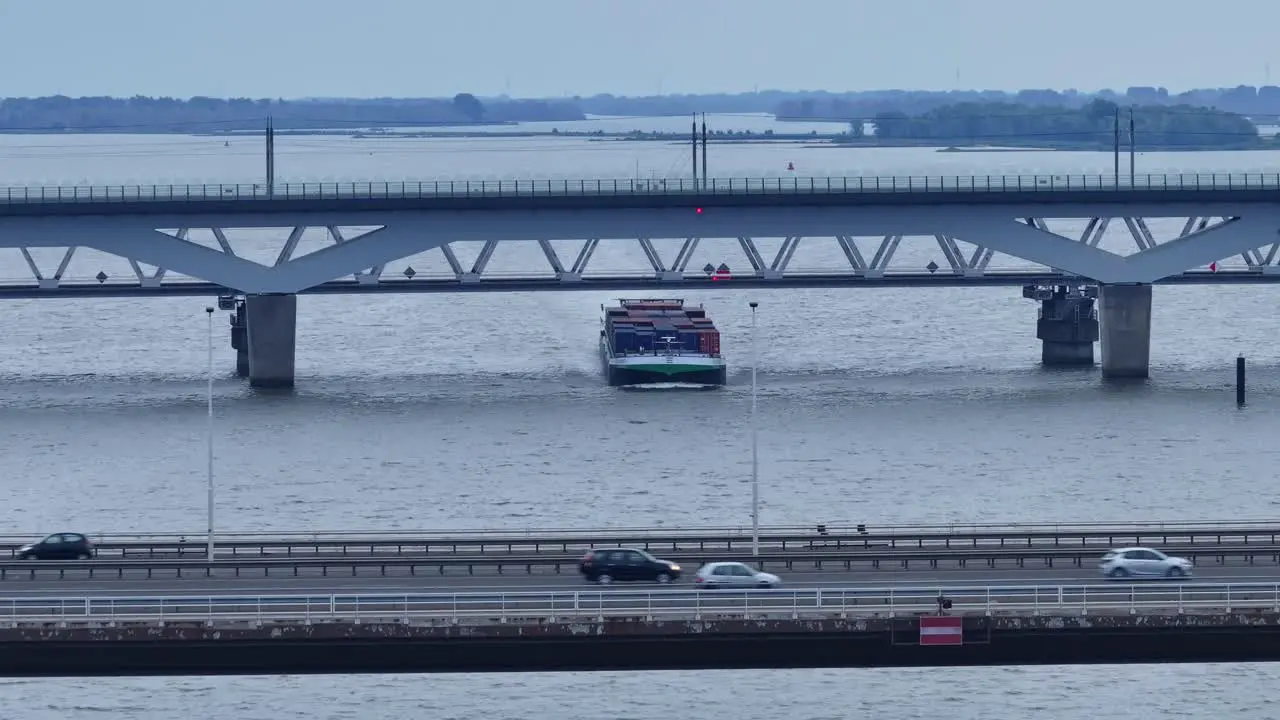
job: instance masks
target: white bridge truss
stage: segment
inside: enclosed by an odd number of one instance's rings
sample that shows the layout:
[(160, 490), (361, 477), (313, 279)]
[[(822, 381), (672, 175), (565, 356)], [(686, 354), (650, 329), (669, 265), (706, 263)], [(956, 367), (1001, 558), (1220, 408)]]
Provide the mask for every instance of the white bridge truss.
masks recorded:
[[(817, 210), (794, 209), (785, 217), (775, 213), (765, 223), (745, 218), (721, 222), (665, 215), (652, 223), (642, 211), (624, 211), (572, 220), (537, 217), (444, 219), (426, 212), (390, 212), (381, 226), (353, 225), (351, 216), (301, 215), (282, 227), (280, 216), (207, 216), (203, 227), (155, 228), (156, 221), (199, 217), (0, 218), (0, 297), (173, 294), (335, 292), (416, 292), (676, 288), (716, 283), (744, 287), (776, 286), (1011, 285), (1034, 283), (1268, 282), (1280, 279), (1280, 207), (1250, 206), (1249, 211), (1215, 216), (1011, 217), (982, 207), (852, 208), (847, 223)], [(754, 226), (774, 236), (759, 237), (736, 234)], [(850, 233), (814, 235), (846, 223)], [(790, 234), (787, 217), (797, 218)], [(231, 219), (240, 227), (220, 226)]]

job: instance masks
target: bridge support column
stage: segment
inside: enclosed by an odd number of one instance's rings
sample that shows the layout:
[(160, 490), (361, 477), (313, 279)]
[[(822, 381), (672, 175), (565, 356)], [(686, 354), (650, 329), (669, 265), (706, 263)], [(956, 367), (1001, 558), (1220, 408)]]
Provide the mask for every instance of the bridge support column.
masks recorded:
[(236, 373), (238, 377), (244, 378), (249, 376), (249, 351), (246, 320), (245, 299), (235, 300), (234, 309), (229, 318), (231, 327), (231, 346), (236, 352)]
[(1098, 316), (1094, 306), (1098, 288), (1091, 286), (1060, 286), (1024, 286), (1023, 297), (1037, 300), (1041, 304), (1037, 322), (1037, 338), (1042, 341), (1042, 365), (1049, 367), (1078, 366), (1091, 366), (1094, 362), (1094, 344), (1099, 338)]
[(1147, 378), (1149, 373), (1152, 300), (1152, 289), (1150, 285), (1108, 285), (1101, 288), (1100, 298), (1102, 374), (1104, 378)]
[(251, 387), (264, 388), (290, 388), (294, 386), (296, 322), (296, 295), (248, 295), (245, 300), (245, 311), (249, 381)]

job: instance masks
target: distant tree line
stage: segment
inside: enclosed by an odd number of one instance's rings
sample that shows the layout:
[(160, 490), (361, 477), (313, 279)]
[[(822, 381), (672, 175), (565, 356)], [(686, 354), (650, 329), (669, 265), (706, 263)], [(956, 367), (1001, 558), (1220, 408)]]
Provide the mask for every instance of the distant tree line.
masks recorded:
[(278, 130), (309, 130), (378, 127), (403, 127), (458, 124), (582, 120), (587, 114), (638, 117), (690, 115), (695, 112), (722, 113), (765, 113), (796, 120), (836, 120), (871, 119), (883, 113), (899, 113), (914, 117), (952, 105), (993, 104), (1079, 109), (1097, 100), (1128, 106), (1181, 108), (1204, 107), (1265, 120), (1280, 116), (1280, 86), (1241, 86), (1233, 88), (1199, 89), (1176, 94), (1159, 87), (1131, 87), (1124, 91), (1024, 90), (1013, 92), (978, 90), (940, 92), (892, 90), (841, 93), (767, 90), (753, 93), (632, 97), (608, 95), (540, 100), (480, 97), (464, 92), (452, 98), (387, 98), (373, 99), (327, 98), (296, 100), (194, 97), (187, 99), (160, 97), (53, 97), (0, 99), (0, 132), (183, 132), (255, 130), (271, 115)]
[[(997, 103), (964, 103), (945, 106), (912, 116), (902, 112), (890, 111), (878, 113), (873, 121), (876, 142), (926, 142), (939, 145), (1003, 145), (1049, 147), (1087, 147), (1112, 148), (1118, 124), (1122, 146), (1128, 147), (1131, 112), (1136, 147), (1144, 149), (1236, 148), (1256, 146), (1260, 139), (1256, 126), (1242, 115), (1205, 108), (1149, 105), (1122, 108), (1110, 101), (1095, 99), (1083, 107), (1075, 108)], [(860, 130), (864, 123), (856, 121), (853, 125)]]
[(788, 91), (766, 90), (754, 93), (627, 97), (606, 94), (572, 98), (587, 114), (625, 116), (678, 116), (697, 112), (720, 113), (772, 113), (779, 117), (799, 120), (812, 119), (870, 118), (881, 112), (894, 111), (917, 115), (943, 106), (966, 103), (1009, 103), (1013, 104), (1082, 107), (1097, 98), (1123, 105), (1150, 105), (1210, 107), (1247, 116), (1280, 116), (1280, 86), (1241, 86), (1233, 88), (1206, 88), (1173, 93), (1161, 87), (1135, 86), (1122, 91), (1108, 90), (1090, 92), (1071, 90), (1032, 89), (1009, 92), (994, 90), (918, 91), (897, 89), (838, 93), (819, 91)]
[(399, 127), (528, 121), (569, 121), (585, 119), (581, 109), (572, 102), (551, 100), (502, 100), (485, 102), (464, 92), (450, 99), (318, 100), (293, 101), (239, 98), (225, 99), (198, 97), (187, 99), (137, 96), (130, 98), (52, 96), (39, 98), (11, 98), (0, 100), (0, 132), (208, 132), (252, 130), (264, 127), (267, 116), (271, 116), (276, 130), (366, 127)]

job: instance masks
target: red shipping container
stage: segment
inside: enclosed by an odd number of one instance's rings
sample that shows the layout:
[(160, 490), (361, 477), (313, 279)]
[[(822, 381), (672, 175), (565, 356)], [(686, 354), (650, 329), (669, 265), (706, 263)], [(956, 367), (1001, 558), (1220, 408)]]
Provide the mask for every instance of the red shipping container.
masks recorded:
[(720, 339), (719, 332), (715, 330), (704, 330), (697, 330), (699, 341), (699, 352), (707, 354), (717, 355), (720, 351)]

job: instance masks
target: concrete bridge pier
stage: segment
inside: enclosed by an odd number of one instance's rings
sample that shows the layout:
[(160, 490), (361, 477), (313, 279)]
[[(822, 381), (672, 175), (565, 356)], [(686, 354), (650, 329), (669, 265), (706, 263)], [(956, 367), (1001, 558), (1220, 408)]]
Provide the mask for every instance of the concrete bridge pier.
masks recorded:
[(233, 312), (229, 317), (231, 329), (231, 346), (236, 352), (236, 373), (238, 377), (245, 378), (249, 376), (249, 355), (246, 320), (245, 299), (239, 299), (235, 301)]
[(269, 295), (249, 295), (244, 300), (249, 386), (259, 388), (293, 388), (295, 378), (296, 302), (296, 295), (289, 294)]
[(1100, 301), (1102, 373), (1104, 378), (1147, 378), (1149, 373), (1152, 300), (1152, 287), (1148, 285), (1103, 285), (1100, 292)]
[(1037, 338), (1042, 341), (1042, 364), (1047, 367), (1090, 366), (1094, 364), (1094, 344), (1099, 338), (1098, 314), (1094, 306), (1098, 288), (1091, 286), (1059, 286), (1025, 286), (1023, 292), (1024, 297), (1039, 301), (1041, 305), (1037, 322)]

